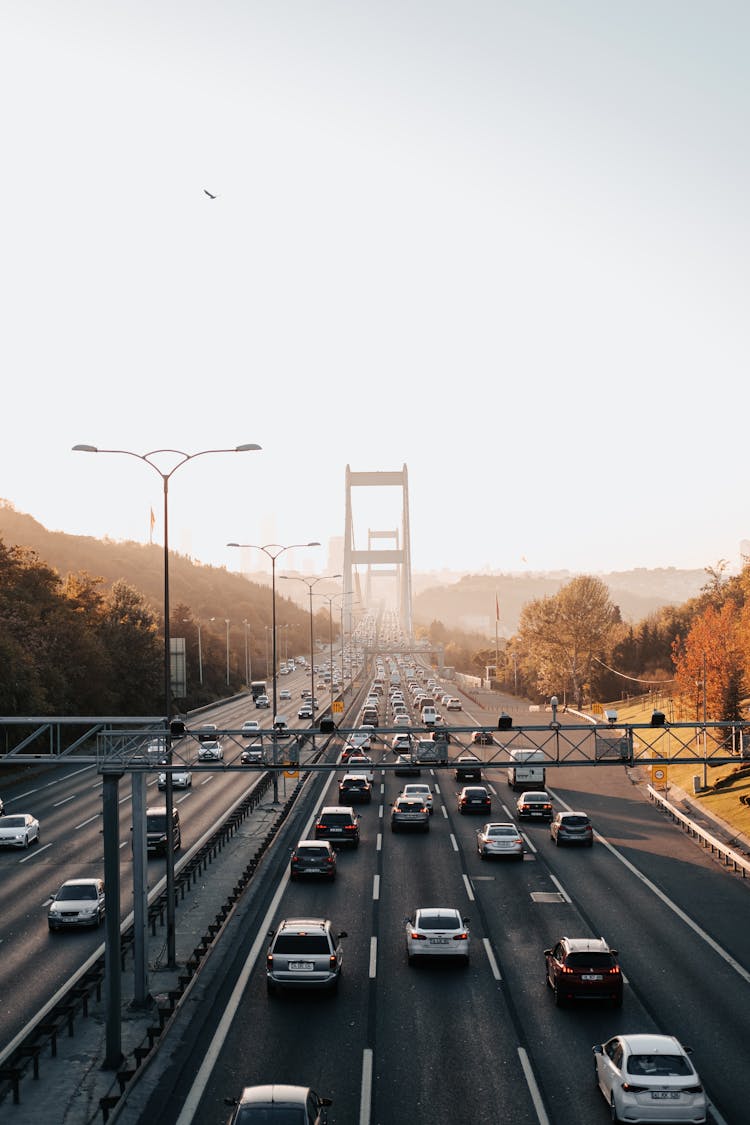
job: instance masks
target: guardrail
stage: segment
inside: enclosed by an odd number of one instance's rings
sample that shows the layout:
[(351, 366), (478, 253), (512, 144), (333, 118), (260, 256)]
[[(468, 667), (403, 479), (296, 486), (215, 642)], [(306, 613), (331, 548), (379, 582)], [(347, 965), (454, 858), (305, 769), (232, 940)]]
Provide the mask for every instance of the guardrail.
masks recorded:
[(652, 801), (657, 804), (677, 823), (690, 835), (699, 840), (706, 849), (710, 849), (712, 853), (724, 856), (724, 865), (740, 873), (744, 879), (750, 874), (750, 861), (698, 825), (678, 809), (661, 794), (649, 784), (647, 790)]

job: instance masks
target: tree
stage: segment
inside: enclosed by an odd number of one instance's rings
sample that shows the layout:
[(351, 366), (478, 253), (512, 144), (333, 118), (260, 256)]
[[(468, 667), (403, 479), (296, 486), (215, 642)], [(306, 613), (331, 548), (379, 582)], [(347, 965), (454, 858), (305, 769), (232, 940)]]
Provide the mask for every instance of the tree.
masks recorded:
[(689, 700), (696, 698), (696, 721), (700, 721), (704, 700), (707, 719), (713, 721), (736, 721), (740, 719), (740, 699), (746, 678), (746, 647), (743, 643), (744, 626), (737, 617), (736, 608), (732, 601), (727, 601), (719, 610), (710, 605), (694, 619), (684, 642), (678, 637), (674, 643), (675, 678), (680, 692)]
[(561, 692), (566, 698), (569, 691), (577, 705), (581, 704), (584, 686), (590, 681), (594, 657), (606, 656), (615, 626), (621, 621), (619, 611), (610, 599), (607, 587), (601, 580), (590, 576), (581, 576), (562, 587), (557, 594), (528, 603), (522, 610), (518, 634), (518, 641), (525, 669), (534, 671), (537, 685), (542, 694)]

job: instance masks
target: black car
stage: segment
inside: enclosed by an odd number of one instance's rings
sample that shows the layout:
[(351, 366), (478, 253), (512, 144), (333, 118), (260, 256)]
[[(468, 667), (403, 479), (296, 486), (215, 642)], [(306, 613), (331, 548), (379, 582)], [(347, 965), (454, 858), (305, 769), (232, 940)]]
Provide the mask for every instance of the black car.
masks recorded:
[(315, 839), (329, 839), (333, 845), (349, 843), (354, 847), (358, 847), (360, 839), (359, 819), (352, 806), (327, 806), (322, 808), (315, 825)]
[(491, 797), (487, 788), (483, 786), (464, 786), (458, 796), (458, 811), (463, 815), (469, 813), (489, 814), (491, 810)]
[(338, 787), (340, 804), (355, 803), (371, 803), (372, 787), (366, 776), (361, 774), (352, 774), (343, 776)]
[(456, 780), (461, 781), (475, 780), (480, 781), (482, 776), (481, 767), (481, 761), (474, 755), (469, 753), (460, 755), (456, 761), (455, 774)]

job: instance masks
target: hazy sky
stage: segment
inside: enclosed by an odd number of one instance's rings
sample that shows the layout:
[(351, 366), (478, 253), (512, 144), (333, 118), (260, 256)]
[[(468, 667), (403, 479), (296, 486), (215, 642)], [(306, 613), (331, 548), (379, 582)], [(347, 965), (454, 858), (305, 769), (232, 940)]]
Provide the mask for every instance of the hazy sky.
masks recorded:
[[(414, 569), (603, 571), (641, 566), (705, 567), (724, 557), (737, 563), (740, 539), (750, 536), (750, 475), (747, 443), (750, 6), (746, 0), (176, 0), (172, 1), (5, 0), (0, 11), (2, 210), (0, 369), (4, 386), (0, 495), (53, 530), (147, 541), (152, 507), (160, 543), (162, 487), (157, 474), (130, 458), (72, 453), (76, 442), (139, 452), (165, 447), (191, 452), (257, 441), (263, 453), (204, 457), (176, 472), (170, 486), (170, 543), (200, 561), (237, 567), (226, 541), (290, 543), (343, 535), (345, 471), (409, 469)], [(398, 527), (401, 495), (358, 492), (355, 509), (356, 547), (367, 547), (367, 530)]]

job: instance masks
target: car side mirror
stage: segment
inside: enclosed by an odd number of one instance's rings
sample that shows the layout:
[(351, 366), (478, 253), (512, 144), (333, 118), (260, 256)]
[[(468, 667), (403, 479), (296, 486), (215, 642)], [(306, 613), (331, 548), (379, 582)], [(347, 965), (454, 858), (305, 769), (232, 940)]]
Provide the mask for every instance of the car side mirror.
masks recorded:
[(345, 931), (341, 931), (338, 935), (339, 939), (348, 937), (348, 933)]
[(552, 954), (552, 950), (551, 949), (547, 949), (543, 951), (544, 955), (545, 956), (549, 956)]
[(601, 1045), (596, 1045), (594, 1046), (593, 1046), (592, 1050), (594, 1054), (603, 1054), (603, 1049)]
[(469, 926), (470, 922), (470, 920), (468, 917), (464, 917), (463, 916), (462, 921), (465, 926)]

